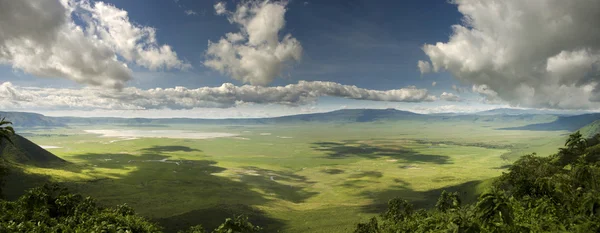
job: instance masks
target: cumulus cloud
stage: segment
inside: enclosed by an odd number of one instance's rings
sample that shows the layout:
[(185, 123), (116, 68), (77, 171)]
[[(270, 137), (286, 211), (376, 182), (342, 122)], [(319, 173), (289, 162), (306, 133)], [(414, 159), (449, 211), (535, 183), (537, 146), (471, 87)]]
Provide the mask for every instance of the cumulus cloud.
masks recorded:
[(222, 15), (227, 13), (226, 7), (226, 3), (224, 2), (218, 2), (214, 5), (215, 11), (215, 13), (218, 15)]
[(430, 85), (435, 86), (437, 85), (437, 82), (433, 81), (435, 82), (431, 82), (433, 83)]
[[(10, 65), (15, 69), (41, 77), (56, 77), (67, 78), (80, 83), (118, 88), (122, 88), (125, 82), (132, 78), (131, 72), (126, 63), (132, 63), (152, 69), (163, 67), (168, 68), (184, 68), (189, 66), (178, 59), (176, 55), (168, 45), (159, 46), (156, 41), (154, 28), (137, 26), (130, 23), (126, 12), (104, 2), (96, 2), (92, 5), (89, 1), (72, 1), (68, 0), (52, 1), (22, 0), (20, 1), (3, 1), (0, 8), (0, 64)], [(74, 17), (84, 22), (85, 27), (75, 23)], [(122, 62), (119, 57), (125, 58)]]
[(442, 105), (438, 106), (426, 107), (420, 106), (403, 109), (405, 110), (423, 114), (449, 113), (471, 113), (489, 110), (502, 107), (509, 107), (507, 106), (481, 106), (461, 105)]
[[(431, 71), (436, 72), (443, 70), (451, 72), (453, 76), (465, 83), (472, 84), (474, 92), (480, 93), (491, 101), (504, 100), (512, 106), (570, 109), (600, 108), (598, 84), (600, 80), (600, 23), (600, 1), (594, 0), (565, 1), (559, 0), (536, 0), (532, 1), (506, 0), (477, 1), (471, 0), (455, 0), (459, 11), (464, 16), (462, 25), (453, 25), (453, 33), (447, 42), (439, 42), (435, 44), (426, 44), (423, 49), (430, 59)], [(417, 64), (424, 74), (429, 66), (422, 60)]]
[(443, 100), (447, 101), (456, 102), (461, 101), (460, 97), (459, 96), (452, 93), (444, 92), (440, 95), (440, 99)]
[(168, 44), (158, 45), (156, 38), (156, 30), (151, 27), (136, 25), (130, 22), (127, 12), (112, 5), (101, 2), (95, 2), (92, 4), (86, 1), (83, 1), (78, 5), (81, 10), (79, 15), (84, 17), (88, 26), (88, 31), (98, 37), (105, 43), (110, 46), (113, 50), (127, 61), (154, 70), (163, 68), (170, 69), (174, 68), (179, 69), (185, 69), (190, 67), (190, 65), (178, 59), (177, 55)]
[(427, 89), (418, 89), (412, 86), (400, 89), (386, 90), (371, 90), (332, 82), (312, 81), (300, 81), (299, 83), (283, 86), (267, 87), (247, 85), (241, 86), (236, 86), (230, 83), (225, 83), (219, 87), (205, 87), (194, 89), (189, 89), (184, 87), (166, 88), (159, 88), (144, 90), (133, 87), (128, 87), (120, 91), (89, 87), (80, 89), (41, 88), (15, 86), (9, 82), (0, 84), (0, 99), (4, 99), (0, 105), (1, 109), (49, 109), (53, 110), (68, 109), (74, 110), (97, 109), (114, 110), (141, 109), (181, 109), (204, 108), (227, 108), (247, 104), (276, 104), (288, 106), (297, 106), (314, 103), (319, 97), (328, 96), (362, 100), (401, 102), (420, 102), (437, 100), (434, 96), (429, 95)]
[(430, 63), (426, 61), (419, 60), (418, 63), (418, 67), (421, 73), (423, 74), (428, 73), (432, 71), (432, 68)]
[(235, 12), (227, 11), (225, 3), (220, 2), (213, 6), (217, 15), (227, 15), (229, 22), (239, 26), (240, 32), (228, 33), (217, 42), (209, 41), (204, 65), (245, 83), (264, 86), (272, 82), (283, 70), (287, 63), (301, 60), (302, 48), (299, 42), (288, 33), (280, 40), (279, 32), (285, 27), (286, 2), (256, 1), (244, 1), (238, 5)]
[(469, 90), (467, 88), (454, 85), (452, 85), (452, 89), (458, 93), (463, 93)]
[(196, 12), (192, 10), (185, 10), (184, 13), (189, 16), (193, 15), (197, 15), (197, 12)]

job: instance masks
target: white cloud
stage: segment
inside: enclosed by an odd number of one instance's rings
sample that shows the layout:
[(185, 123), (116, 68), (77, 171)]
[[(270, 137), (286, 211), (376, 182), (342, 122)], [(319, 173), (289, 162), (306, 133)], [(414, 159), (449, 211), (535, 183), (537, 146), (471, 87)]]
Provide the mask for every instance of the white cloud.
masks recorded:
[(406, 108), (403, 110), (411, 111), (417, 113), (425, 114), (446, 113), (471, 113), (489, 110), (502, 107), (509, 107), (507, 106), (481, 106), (461, 105), (442, 105), (438, 106), (425, 107), (419, 106), (410, 108)]
[(437, 100), (434, 96), (429, 95), (426, 89), (418, 89), (412, 86), (400, 89), (382, 91), (365, 89), (331, 82), (312, 81), (314, 82), (301, 81), (297, 83), (284, 86), (266, 87), (246, 85), (242, 86), (236, 86), (230, 83), (226, 83), (219, 87), (205, 87), (194, 89), (188, 89), (184, 87), (166, 88), (159, 88), (144, 90), (132, 87), (128, 87), (120, 91), (89, 87), (81, 89), (20, 87), (7, 82), (0, 84), (0, 99), (4, 100), (0, 105), (0, 109), (8, 109), (83, 110), (101, 109), (106, 110), (179, 109), (208, 108), (226, 108), (249, 104), (275, 104), (289, 106), (297, 106), (314, 103), (319, 97), (328, 96), (362, 100), (401, 102), (420, 102)]
[[(482, 94), (491, 101), (503, 100), (513, 106), (570, 109), (600, 108), (597, 85), (600, 80), (600, 24), (600, 1), (594, 0), (565, 1), (559, 0), (534, 0), (530, 1), (512, 0), (492, 0), (486, 1), (456, 0), (459, 12), (464, 15), (463, 25), (453, 25), (453, 33), (448, 42), (439, 42), (434, 45), (428, 44), (423, 47), (424, 52), (428, 55), (434, 72), (446, 70), (459, 80), (474, 85), (473, 90)], [(427, 65), (419, 60), (421, 71), (427, 71)]]
[[(498, 95), (498, 93), (493, 90), (490, 89), (487, 85), (483, 84), (484, 85), (473, 85), (471, 91), (478, 94), (483, 97), (480, 101), (480, 102), (488, 104), (506, 104), (506, 102), (501, 99)], [(522, 106), (517, 106), (520, 107)]]
[[(118, 9), (111, 5), (96, 1), (93, 7), (88, 1), (73, 1), (67, 0), (53, 1), (21, 0), (19, 1), (4, 1), (0, 10), (0, 64), (10, 65), (15, 69), (41, 77), (57, 77), (70, 79), (79, 83), (118, 88), (122, 88), (126, 82), (132, 78), (131, 72), (124, 61), (119, 61), (118, 56), (123, 57), (125, 61), (153, 69), (163, 66), (170, 68), (183, 68), (189, 66), (180, 61), (168, 45), (158, 46), (156, 42), (154, 28), (134, 26), (127, 17), (127, 12)], [(75, 23), (73, 18), (78, 18), (87, 23), (88, 28), (83, 28)]]
[(227, 13), (226, 7), (226, 3), (224, 2), (219, 2), (214, 5), (215, 11), (217, 15), (222, 15)]
[(461, 101), (461, 98), (457, 95), (456, 95), (452, 93), (444, 92), (440, 95), (440, 99), (443, 100), (447, 101), (456, 102)]
[(185, 10), (184, 13), (189, 16), (193, 15), (197, 15), (197, 12), (196, 12), (192, 10)]
[(240, 32), (227, 34), (217, 42), (209, 42), (204, 65), (245, 83), (249, 83), (253, 85), (267, 85), (280, 75), (287, 63), (301, 60), (302, 47), (298, 41), (289, 34), (285, 35), (280, 41), (279, 33), (285, 25), (286, 2), (256, 1), (247, 1), (239, 4), (235, 12), (226, 11), (225, 3), (219, 2), (214, 7), (217, 15), (227, 15), (229, 21), (240, 26)]
[(140, 66), (146, 67), (152, 70), (164, 68), (169, 69), (183, 69), (190, 68), (190, 65), (178, 59), (177, 55), (169, 45), (158, 45), (156, 38), (156, 30), (151, 27), (135, 25), (130, 22), (127, 12), (123, 10), (102, 2), (94, 2), (93, 6), (88, 1), (84, 1), (79, 4), (80, 15), (87, 15), (88, 31), (93, 32), (105, 43), (112, 47), (116, 52), (129, 62), (133, 62)]
[(418, 67), (421, 73), (423, 74), (428, 73), (432, 71), (432, 68), (430, 63), (426, 61), (419, 60), (418, 63)]
[(464, 87), (460, 87), (455, 85), (452, 85), (452, 89), (458, 93), (463, 93), (467, 91), (468, 91), (468, 89)]
[(437, 85), (437, 82), (433, 81), (435, 82), (431, 82), (433, 83), (430, 85), (435, 86)]

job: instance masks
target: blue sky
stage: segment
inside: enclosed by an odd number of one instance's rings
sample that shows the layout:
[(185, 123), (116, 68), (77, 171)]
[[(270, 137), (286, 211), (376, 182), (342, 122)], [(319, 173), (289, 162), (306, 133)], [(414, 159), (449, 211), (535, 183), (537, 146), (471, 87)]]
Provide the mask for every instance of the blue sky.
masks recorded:
[[(170, 53), (178, 63), (169, 67), (166, 57), (158, 70), (146, 65), (142, 57), (127, 58), (127, 50), (114, 43), (112, 51), (120, 62), (126, 64), (131, 75), (115, 81), (124, 83), (122, 93), (113, 101), (125, 101), (124, 96), (134, 91), (181, 86), (190, 90), (206, 87), (218, 87), (225, 83), (231, 83), (237, 87), (248, 85), (263, 87), (277, 87), (297, 84), (302, 80), (310, 82), (324, 81), (342, 85), (355, 86), (363, 91), (385, 91), (412, 88), (409, 94), (421, 96), (407, 98), (389, 93), (384, 97), (367, 97), (363, 94), (339, 94), (339, 90), (331, 90), (311, 96), (308, 100), (264, 101), (246, 101), (247, 96), (236, 99), (236, 104), (208, 103), (172, 106), (167, 104), (153, 105), (128, 102), (111, 102), (116, 108), (97, 107), (93, 104), (81, 104), (86, 98), (68, 98), (78, 103), (65, 103), (64, 97), (55, 107), (52, 101), (42, 105), (31, 104), (32, 99), (12, 97), (7, 93), (22, 93), (22, 97), (33, 95), (41, 99), (48, 96), (48, 88), (61, 89), (64, 95), (81, 96), (65, 90), (82, 90), (88, 88), (107, 88), (103, 76), (92, 82), (65, 70), (62, 74), (48, 73), (20, 64), (14, 57), (0, 64), (0, 84), (4, 83), (4, 97), (12, 98), (11, 103), (0, 106), (8, 110), (32, 111), (55, 115), (83, 115), (90, 111), (100, 115), (143, 116), (147, 114), (162, 116), (236, 117), (270, 116), (333, 110), (341, 108), (396, 108), (424, 112), (457, 111), (474, 111), (506, 106), (540, 108), (573, 109), (598, 109), (595, 100), (585, 105), (573, 105), (583, 99), (592, 99), (596, 83), (594, 78), (583, 85), (576, 80), (555, 86), (529, 82), (537, 77), (526, 77), (514, 72), (531, 73), (530, 70), (514, 71), (519, 64), (529, 64), (533, 67), (540, 66), (540, 61), (548, 67), (544, 73), (530, 75), (549, 79), (560, 74), (549, 66), (562, 52), (565, 62), (575, 60), (580, 51), (574, 48), (590, 48), (582, 56), (592, 64), (599, 62), (597, 42), (582, 41), (578, 44), (563, 44), (559, 41), (549, 41), (539, 49), (558, 48), (541, 57), (532, 56), (529, 61), (509, 60), (522, 52), (517, 42), (505, 45), (495, 33), (504, 32), (507, 36), (518, 31), (501, 28), (507, 19), (493, 14), (494, 10), (506, 8), (508, 15), (520, 1), (495, 1), (501, 8), (466, 0), (452, 4), (445, 1), (433, 0), (387, 1), (347, 0), (270, 2), (256, 1), (241, 1), (144, 0), (114, 1), (106, 0), (105, 5), (117, 12), (127, 12), (129, 23), (139, 28), (150, 27), (155, 29), (154, 41), (145, 47), (169, 45), (176, 56)], [(250, 75), (254, 70), (241, 70), (247, 73), (236, 76), (227, 71), (205, 65), (210, 40), (215, 44), (228, 33), (244, 34), (243, 23), (230, 21), (241, 6), (248, 6), (277, 20), (277, 14), (269, 12), (268, 4), (278, 4), (284, 8), (283, 18), (285, 25), (277, 31), (278, 43), (285, 44), (283, 37), (288, 33), (301, 47), (301, 59), (289, 58), (275, 64), (284, 67), (274, 78), (259, 84), (248, 81), (263, 78)], [(101, 25), (103, 18), (111, 15), (100, 11), (96, 1), (83, 1), (66, 20), (78, 25), (87, 32), (89, 25), (99, 26), (111, 33), (121, 33), (109, 24)], [(545, 91), (553, 89), (568, 92), (584, 89), (590, 95), (563, 98), (546, 102)], [(508, 51), (517, 54), (503, 54), (508, 61), (498, 65), (500, 58), (490, 59), (478, 57), (480, 51), (488, 51), (491, 55)], [(536, 28), (534, 20), (513, 19), (515, 24)], [(453, 33), (453, 25), (462, 25), (465, 30), (463, 38), (460, 33)], [(227, 12), (219, 15), (215, 10), (216, 3), (227, 7)], [(126, 41), (126, 36), (112, 34), (110, 39)], [(489, 46), (485, 36), (499, 40)], [(594, 25), (588, 25), (576, 31), (583, 33)], [(303, 97), (315, 89), (311, 87), (299, 95)], [(473, 19), (468, 25), (462, 18), (466, 15)], [(9, 37), (0, 48), (11, 46)], [(416, 64), (422, 60), (427, 66), (420, 69)], [(524, 80), (502, 82), (516, 77)], [(512, 70), (512, 78), (502, 72)], [(490, 48), (509, 48), (489, 52)], [(575, 15), (575, 9), (571, 13), (565, 5), (566, 13)], [(218, 58), (223, 54), (212, 54), (212, 59)], [(95, 40), (89, 34), (83, 40)], [(32, 88), (37, 88), (35, 93), (26, 92)], [(97, 20), (86, 21), (86, 15)], [(76, 67), (84, 71), (91, 70), (86, 67)], [(252, 20), (257, 15), (249, 15), (247, 20)], [(475, 13), (468, 9), (480, 7)], [(471, 36), (483, 34), (482, 39)], [(132, 113), (126, 108), (137, 108)], [(246, 41), (252, 31), (245, 34)], [(599, 35), (586, 35), (592, 39)], [(466, 54), (456, 54), (463, 49)], [(426, 95), (415, 90), (427, 91)], [(499, 24), (487, 24), (496, 20)], [(597, 73), (597, 67), (589, 71)], [(585, 4), (594, 5), (592, 0)], [(453, 98), (443, 98), (447, 94)]]

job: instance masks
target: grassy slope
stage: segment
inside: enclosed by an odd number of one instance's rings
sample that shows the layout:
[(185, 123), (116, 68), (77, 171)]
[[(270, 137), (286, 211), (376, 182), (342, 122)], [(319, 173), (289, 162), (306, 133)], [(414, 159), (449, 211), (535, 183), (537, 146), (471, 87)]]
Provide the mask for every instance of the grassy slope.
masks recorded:
[[(55, 179), (69, 182), (75, 190), (93, 196), (110, 205), (126, 202), (142, 214), (159, 220), (172, 230), (201, 222), (210, 227), (222, 221), (222, 216), (243, 212), (249, 214), (252, 220), (272, 231), (279, 230), (286, 232), (348, 232), (359, 221), (364, 221), (382, 210), (388, 199), (398, 196), (414, 201), (420, 206), (431, 206), (442, 188), (459, 190), (467, 201), (487, 186), (492, 178), (500, 174), (513, 159), (524, 153), (554, 151), (560, 144), (566, 131), (523, 131), (494, 129), (523, 125), (529, 123), (516, 121), (509, 124), (496, 122), (440, 122), (400, 121), (383, 123), (315, 124), (279, 126), (239, 126), (235, 127), (186, 125), (168, 128), (177, 128), (239, 133), (241, 138), (230, 138), (199, 140), (165, 139), (143, 139), (111, 142), (116, 138), (99, 138), (94, 135), (72, 135), (85, 128), (63, 129), (41, 132), (31, 131), (32, 135), (43, 132), (44, 136), (31, 136), (33, 141), (43, 144), (64, 147), (51, 150), (76, 165), (61, 169), (26, 167), (25, 172), (51, 176)], [(148, 161), (164, 159), (170, 160), (166, 162)]]
[(5, 140), (0, 143), (0, 158), (11, 163), (16, 163), (26, 165), (30, 165), (42, 167), (50, 167), (56, 165), (60, 165), (66, 161), (58, 157), (34, 143), (27, 139), (19, 135), (11, 135), (11, 140), (14, 144), (14, 145)]
[(585, 126), (580, 129), (579, 130), (583, 137), (588, 138), (593, 136), (598, 133), (600, 133), (600, 120), (597, 120)]
[(6, 187), (3, 191), (6, 198), (13, 199), (21, 195), (24, 190), (40, 185), (52, 179), (50, 176), (32, 173), (25, 171), (30, 168), (34, 168), (39, 170), (46, 169), (57, 171), (56, 168), (70, 166), (67, 162), (44, 149), (27, 139), (19, 135), (12, 135), (11, 139), (14, 145), (4, 141), (0, 144), (0, 159), (2, 163), (8, 165), (9, 172), (6, 178)]

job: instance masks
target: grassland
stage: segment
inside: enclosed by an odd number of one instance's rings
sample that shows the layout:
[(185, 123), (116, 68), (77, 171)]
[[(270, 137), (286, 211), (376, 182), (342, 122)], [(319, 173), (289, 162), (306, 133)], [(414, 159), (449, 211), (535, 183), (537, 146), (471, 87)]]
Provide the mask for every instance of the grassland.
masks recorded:
[[(109, 206), (126, 202), (143, 215), (156, 220), (172, 231), (201, 223), (211, 228), (233, 214), (246, 213), (252, 221), (266, 228), (268, 232), (350, 232), (356, 223), (367, 219), (382, 211), (390, 198), (399, 196), (412, 201), (421, 207), (431, 206), (441, 189), (457, 190), (468, 201), (519, 156), (526, 153), (548, 154), (555, 151), (564, 140), (565, 131), (541, 131), (497, 130), (501, 128), (521, 126), (532, 122), (444, 122), (396, 121), (392, 122), (337, 124), (322, 124), (318, 123), (269, 126), (230, 126), (174, 125), (137, 128), (122, 126), (75, 126), (50, 130), (32, 130), (23, 132), (26, 137), (40, 145), (53, 146), (48, 150), (73, 164), (60, 168), (42, 168), (24, 167), (24, 172), (57, 181), (65, 182), (75, 191), (92, 196)], [(84, 130), (98, 129), (181, 130), (238, 134), (234, 137), (198, 139), (156, 138), (140, 138), (127, 140), (84, 133)]]

